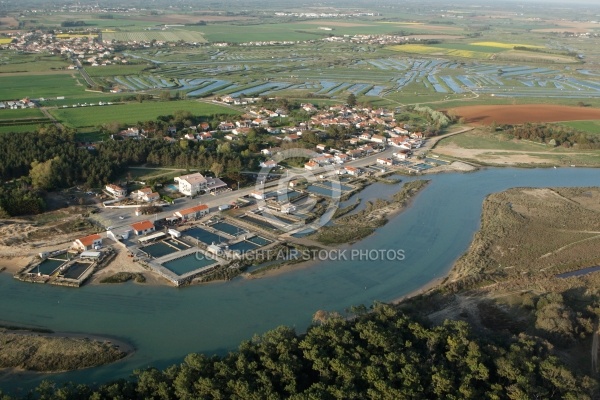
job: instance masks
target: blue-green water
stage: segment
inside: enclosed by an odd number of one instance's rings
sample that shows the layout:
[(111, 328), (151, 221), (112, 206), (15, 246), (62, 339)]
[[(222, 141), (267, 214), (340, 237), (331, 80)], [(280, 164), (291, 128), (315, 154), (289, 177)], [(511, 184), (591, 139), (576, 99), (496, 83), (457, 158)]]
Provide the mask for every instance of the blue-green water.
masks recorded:
[(258, 245), (259, 246), (263, 246), (267, 245), (271, 243), (271, 241), (265, 238), (259, 236), (255, 236), (246, 240), (248, 241)]
[(79, 279), (80, 276), (90, 267), (90, 263), (84, 263), (76, 262), (71, 266), (70, 266), (68, 270), (64, 275), (65, 278), (74, 279)]
[(218, 222), (214, 224), (211, 227), (218, 230), (231, 235), (236, 236), (243, 233), (246, 233), (246, 230), (234, 225), (230, 224), (226, 222)]
[(340, 192), (334, 189), (330, 188), (326, 188), (319, 186), (313, 185), (309, 185), (306, 189), (306, 191), (317, 194), (323, 196), (330, 197), (334, 197), (334, 196), (338, 197), (340, 196)]
[(249, 241), (242, 241), (237, 243), (236, 243), (229, 246), (230, 250), (243, 253), (249, 251), (249, 250), (253, 250), (259, 247), (261, 247), (260, 246), (256, 244)]
[(206, 230), (198, 227), (194, 227), (183, 232), (183, 234), (194, 238), (199, 240), (208, 245), (215, 243), (217, 244), (221, 242), (226, 242), (229, 240), (226, 238)]
[(151, 256), (155, 258), (163, 257), (164, 256), (173, 253), (178, 250), (162, 242), (157, 242), (143, 247), (141, 250), (145, 252)]
[(32, 272), (36, 273), (39, 271), (41, 274), (46, 275), (50, 275), (55, 271), (63, 264), (66, 262), (64, 261), (53, 259), (46, 259), (40, 263), (38, 268)]
[[(411, 206), (371, 236), (351, 247), (355, 250), (404, 250), (405, 261), (324, 261), (313, 266), (255, 280), (236, 279), (232, 281), (179, 289), (136, 284), (112, 285), (90, 285), (77, 289), (25, 283), (14, 280), (9, 274), (0, 273), (0, 319), (16, 323), (40, 326), (58, 331), (85, 332), (114, 336), (130, 341), (138, 350), (133, 356), (112, 365), (81, 371), (50, 375), (53, 379), (61, 381), (102, 382), (115, 378), (128, 377), (133, 369), (151, 366), (163, 367), (179, 361), (189, 352), (223, 353), (237, 346), (239, 342), (283, 324), (295, 327), (300, 331), (307, 327), (315, 311), (321, 309), (342, 311), (351, 305), (370, 304), (376, 300), (389, 301), (418, 289), (432, 280), (444, 276), (458, 257), (465, 251), (479, 226), (482, 201), (487, 194), (518, 186), (600, 186), (600, 170), (566, 168), (562, 169), (490, 169), (470, 174), (444, 174), (426, 177), (433, 181), (414, 200)], [(5, 376), (0, 383), (1, 388), (31, 387), (47, 376)]]
[(173, 260), (161, 264), (166, 268), (170, 270), (180, 276), (195, 270), (215, 263), (215, 260), (203, 255), (202, 253), (197, 254), (189, 254)]

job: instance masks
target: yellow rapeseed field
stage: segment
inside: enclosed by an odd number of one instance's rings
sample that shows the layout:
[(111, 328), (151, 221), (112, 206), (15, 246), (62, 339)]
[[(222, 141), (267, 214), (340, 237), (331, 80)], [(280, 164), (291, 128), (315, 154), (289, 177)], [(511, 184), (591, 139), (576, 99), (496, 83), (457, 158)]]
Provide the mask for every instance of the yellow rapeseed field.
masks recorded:
[(490, 53), (474, 51), (466, 50), (460, 50), (454, 49), (456, 50), (450, 50), (445, 54), (452, 56), (460, 57), (464, 58), (483, 59), (488, 59), (491, 55)]
[(423, 54), (430, 54), (437, 53), (444, 54), (448, 51), (445, 49), (435, 48), (430, 46), (415, 44), (407, 44), (405, 45), (391, 46), (392, 51), (393, 50), (412, 53)]
[(490, 53), (467, 50), (449, 49), (435, 47), (431, 46), (415, 44), (408, 44), (406, 45), (391, 46), (390, 49), (403, 52), (419, 54), (435, 54), (451, 56), (464, 58), (481, 59), (488, 59), (491, 55)]

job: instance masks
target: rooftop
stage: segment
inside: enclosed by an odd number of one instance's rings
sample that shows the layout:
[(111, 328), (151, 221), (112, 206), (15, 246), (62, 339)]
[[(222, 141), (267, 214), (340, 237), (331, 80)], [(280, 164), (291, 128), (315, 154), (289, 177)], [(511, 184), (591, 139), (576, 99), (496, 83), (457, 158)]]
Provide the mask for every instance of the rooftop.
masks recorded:
[(92, 245), (94, 241), (101, 239), (101, 236), (97, 234), (94, 234), (78, 239), (81, 244), (87, 247), (88, 246)]
[(154, 224), (150, 221), (147, 220), (132, 224), (131, 223), (131, 227), (136, 231), (142, 231), (154, 228)]
[(182, 210), (181, 210), (178, 212), (182, 215), (186, 215), (199, 212), (208, 209), (208, 206), (204, 204), (202, 204), (200, 205), (195, 206)]
[(206, 183), (206, 179), (202, 174), (198, 173), (193, 173), (195, 174), (190, 174), (178, 177), (175, 179), (184, 180), (187, 182), (192, 185)]

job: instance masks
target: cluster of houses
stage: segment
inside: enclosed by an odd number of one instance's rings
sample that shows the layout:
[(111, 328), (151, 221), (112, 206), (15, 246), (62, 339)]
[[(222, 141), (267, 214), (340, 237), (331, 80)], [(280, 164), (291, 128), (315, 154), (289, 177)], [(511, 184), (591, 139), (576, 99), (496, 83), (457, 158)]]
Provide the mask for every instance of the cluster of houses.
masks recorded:
[[(178, 192), (186, 196), (194, 196), (204, 192), (216, 192), (227, 189), (227, 184), (218, 178), (206, 177), (198, 172), (176, 177), (175, 176), (174, 181), (177, 186)], [(154, 191), (149, 187), (145, 187), (132, 192), (129, 197), (134, 200), (141, 202), (153, 203), (160, 200), (160, 194)], [(128, 190), (116, 184), (107, 184), (104, 189), (107, 194), (117, 200), (124, 200), (128, 195)]]
[(38, 106), (32, 101), (27, 98), (21, 100), (7, 101), (0, 101), (0, 110), (5, 109), (19, 109), (34, 108)]
[[(98, 65), (119, 64), (127, 63), (126, 59), (115, 54), (115, 49), (100, 42), (95, 40), (97, 35), (93, 34), (87, 35), (75, 35), (69, 36), (66, 32), (63, 36), (59, 30), (51, 33), (38, 30), (32, 31), (23, 31), (12, 33), (12, 42), (0, 46), (0, 48), (4, 48), (17, 51), (39, 53), (64, 54), (78, 58), (81, 62)], [(76, 65), (70, 65), (68, 69), (77, 69)]]

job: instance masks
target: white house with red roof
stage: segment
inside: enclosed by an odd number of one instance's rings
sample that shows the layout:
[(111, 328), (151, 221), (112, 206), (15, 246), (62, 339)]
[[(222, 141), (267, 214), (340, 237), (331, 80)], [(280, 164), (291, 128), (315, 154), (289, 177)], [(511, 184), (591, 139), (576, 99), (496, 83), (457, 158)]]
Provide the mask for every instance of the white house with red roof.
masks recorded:
[(344, 169), (348, 175), (357, 176), (361, 174), (361, 170), (359, 168), (348, 166), (347, 165)]
[(272, 168), (277, 167), (278, 163), (274, 160), (270, 159), (262, 162), (259, 164), (261, 168)]
[(117, 185), (111, 184), (105, 185), (105, 189), (108, 193), (117, 198), (122, 198), (126, 196), (127, 194), (127, 190)]
[(195, 206), (178, 211), (173, 214), (177, 217), (185, 221), (186, 220), (190, 220), (194, 219), (199, 218), (209, 213), (209, 207), (205, 204), (202, 204)]
[(394, 162), (391, 158), (377, 158), (376, 162), (381, 165), (390, 166), (391, 166), (395, 163)]
[(102, 239), (100, 235), (96, 234), (92, 234), (78, 239), (74, 241), (72, 247), (78, 250), (83, 251), (94, 249), (102, 246)]
[(155, 231), (155, 227), (153, 223), (149, 220), (145, 220), (145, 221), (138, 222), (130, 225), (136, 235), (143, 235)]
[(314, 170), (318, 168), (319, 168), (319, 163), (316, 162), (312, 160), (311, 160), (303, 165), (306, 170)]

